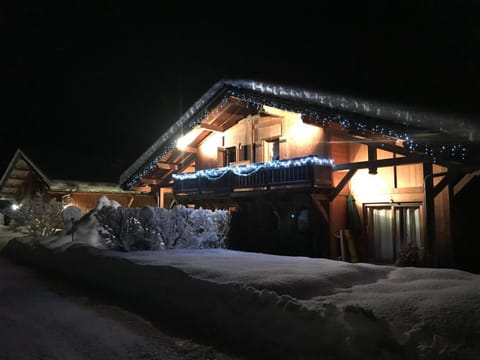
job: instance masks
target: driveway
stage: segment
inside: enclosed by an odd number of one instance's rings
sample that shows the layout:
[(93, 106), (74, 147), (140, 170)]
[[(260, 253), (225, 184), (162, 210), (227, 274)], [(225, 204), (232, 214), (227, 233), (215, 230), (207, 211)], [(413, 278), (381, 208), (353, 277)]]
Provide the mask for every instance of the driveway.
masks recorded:
[[(0, 256), (0, 360), (82, 360), (86, 359), (117, 360), (151, 360), (155, 359), (170, 360), (198, 360), (203, 359), (232, 360), (241, 358), (224, 354), (207, 345), (197, 343), (193, 340), (170, 334), (158, 325), (90, 293), (85, 293), (74, 284), (38, 273), (27, 267), (20, 266)], [(9, 238), (21, 235), (3, 231), (0, 236), (0, 240), (3, 244)]]

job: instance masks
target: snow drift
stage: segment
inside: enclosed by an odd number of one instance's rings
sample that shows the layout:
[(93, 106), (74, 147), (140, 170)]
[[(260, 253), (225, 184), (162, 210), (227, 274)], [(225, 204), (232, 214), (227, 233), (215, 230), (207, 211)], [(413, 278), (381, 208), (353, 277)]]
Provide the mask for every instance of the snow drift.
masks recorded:
[(96, 248), (84, 243), (74, 243), (51, 247), (52, 241), (25, 237), (10, 241), (1, 253), (13, 260), (41, 268), (60, 272), (73, 279), (86, 281), (152, 310), (153, 316), (174, 321), (250, 354), (262, 354), (262, 358), (297, 359), (455, 359), (476, 359), (480, 351), (477, 340), (480, 336), (480, 276), (452, 269), (402, 268), (364, 264), (353, 264), (325, 259), (279, 256), (219, 249), (179, 249), (159, 251), (137, 251), (125, 253)]

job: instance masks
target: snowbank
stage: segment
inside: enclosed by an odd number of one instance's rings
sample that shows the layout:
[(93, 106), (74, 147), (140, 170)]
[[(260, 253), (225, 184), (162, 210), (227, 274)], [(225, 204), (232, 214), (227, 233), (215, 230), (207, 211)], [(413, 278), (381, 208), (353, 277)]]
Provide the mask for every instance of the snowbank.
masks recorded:
[(63, 273), (75, 279), (80, 279), (109, 290), (152, 310), (154, 316), (175, 321), (235, 348), (277, 359), (372, 359), (477, 359), (480, 349), (477, 340), (480, 336), (480, 276), (456, 270), (416, 268), (400, 268), (362, 264), (351, 264), (332, 260), (268, 255), (219, 249), (144, 251), (124, 253), (95, 248), (87, 244), (73, 243), (62, 246), (50, 247), (37, 239), (21, 238), (11, 241), (3, 250), (1, 255), (35, 266)]

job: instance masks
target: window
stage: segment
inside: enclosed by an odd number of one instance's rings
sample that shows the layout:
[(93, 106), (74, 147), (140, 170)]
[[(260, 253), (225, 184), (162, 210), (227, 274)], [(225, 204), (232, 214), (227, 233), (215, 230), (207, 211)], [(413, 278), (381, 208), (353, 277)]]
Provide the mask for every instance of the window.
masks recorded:
[(224, 158), (224, 166), (227, 166), (231, 164), (232, 163), (236, 162), (236, 147), (229, 147), (225, 149)]
[(421, 208), (420, 204), (400, 204), (370, 205), (366, 206), (367, 223), (367, 230), (369, 242), (369, 255), (372, 261), (383, 263), (393, 263), (399, 255), (401, 251), (406, 249), (409, 246), (415, 246), (422, 250), (421, 227)]
[(246, 161), (250, 159), (249, 152), (249, 146), (247, 145), (243, 145), (241, 146), (240, 157), (240, 161)]
[(280, 158), (280, 142), (278, 138), (273, 139), (265, 141), (265, 161), (270, 161), (279, 160)]

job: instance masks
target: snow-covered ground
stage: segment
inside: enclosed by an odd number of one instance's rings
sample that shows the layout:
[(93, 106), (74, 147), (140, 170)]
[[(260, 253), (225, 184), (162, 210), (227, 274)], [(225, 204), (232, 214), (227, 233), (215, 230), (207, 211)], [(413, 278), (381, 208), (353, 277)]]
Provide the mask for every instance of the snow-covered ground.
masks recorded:
[(10, 230), (8, 226), (4, 225), (0, 225), (0, 250), (10, 239), (23, 236), (26, 235), (19, 232), (14, 232)]
[[(480, 275), (449, 269), (380, 266), (362, 263), (354, 264), (326, 259), (280, 256), (220, 249), (182, 249), (155, 251), (118, 252), (94, 247), (89, 240), (76, 235), (74, 244), (67, 237), (36, 239), (26, 237), (11, 240), (1, 253), (11, 259), (63, 273), (73, 279), (86, 281), (151, 310), (151, 315), (179, 324), (248, 354), (259, 354), (266, 358), (291, 359), (479, 359), (480, 349)], [(92, 234), (86, 228), (78, 234)]]
[(214, 347), (196, 343), (192, 340), (168, 334), (151, 322), (131, 312), (97, 297), (88, 295), (58, 279), (48, 279), (25, 267), (13, 264), (7, 259), (0, 259), (0, 360), (84, 360), (88, 359), (109, 360), (203, 360), (207, 359), (228, 360), (241, 359), (215, 351)]

